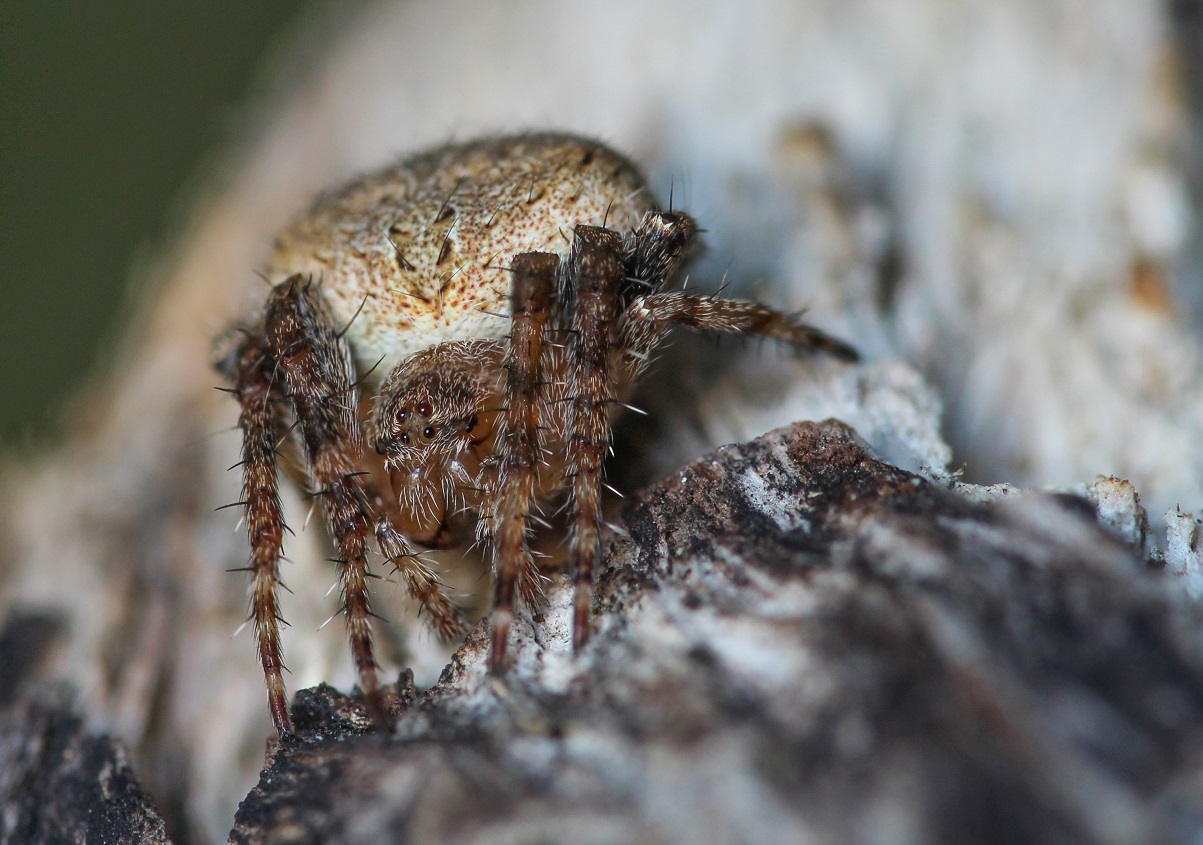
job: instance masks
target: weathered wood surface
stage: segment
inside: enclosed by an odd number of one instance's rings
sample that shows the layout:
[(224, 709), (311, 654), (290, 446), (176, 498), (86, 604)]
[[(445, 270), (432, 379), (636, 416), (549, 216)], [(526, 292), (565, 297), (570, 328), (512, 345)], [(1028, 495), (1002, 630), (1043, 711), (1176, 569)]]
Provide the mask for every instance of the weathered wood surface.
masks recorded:
[(113, 739), (88, 733), (81, 718), (60, 700), (27, 700), (0, 710), (0, 842), (16, 845), (55, 845), (59, 843), (119, 843), (131, 845), (169, 845), (164, 820), (152, 800), (140, 784), (121, 745)]
[(1069, 496), (1032, 496), (976, 505), (873, 458), (845, 426), (830, 422), (793, 426), (703, 459), (642, 493), (622, 513), (628, 537), (613, 540), (597, 597), (599, 635), (579, 660), (568, 656), (567, 591), (558, 588), (545, 618), (526, 631), (504, 683), (487, 677), (485, 629), (477, 628), (434, 687), (420, 695), (403, 684), (405, 704), (393, 738), (372, 733), (359, 704), (326, 687), (304, 692), (296, 709), (300, 737), (277, 750), (260, 784), (240, 807), (233, 842), (705, 842), (1143, 843), (1191, 841), (1203, 831), (1203, 672), (1200, 612), (1097, 525), (1089, 503)]
[[(302, 692), (295, 714), (301, 736), (276, 750), (260, 784), (240, 807), (233, 832), (234, 842), (501, 842), (1034, 842), (1145, 843), (1194, 841), (1203, 828), (1203, 617), (1174, 580), (1136, 558), (1126, 543), (1100, 529), (1090, 503), (1074, 497), (1030, 495), (977, 504), (873, 457), (846, 426), (832, 422), (795, 425), (702, 459), (630, 500), (621, 515), (624, 532), (611, 541), (597, 596), (598, 635), (579, 659), (571, 656), (566, 590), (558, 586), (544, 615), (519, 627), (510, 674), (500, 682), (485, 673), (487, 631), (479, 625), (432, 688), (421, 693), (402, 685), (395, 736), (375, 734), (357, 702), (327, 687)], [(49, 842), (103, 828), (117, 841), (164, 841), (162, 825), (113, 742), (90, 735), (65, 709), (48, 709), (26, 697), (10, 704), (2, 716), (0, 814), (11, 842)]]

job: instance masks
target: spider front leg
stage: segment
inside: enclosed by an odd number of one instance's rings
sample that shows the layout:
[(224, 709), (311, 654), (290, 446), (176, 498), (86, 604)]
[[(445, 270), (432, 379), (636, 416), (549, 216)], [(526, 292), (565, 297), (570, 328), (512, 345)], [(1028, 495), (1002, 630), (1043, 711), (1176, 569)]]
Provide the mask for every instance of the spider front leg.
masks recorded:
[(369, 605), (367, 551), (373, 520), (360, 475), (363, 445), (359, 421), (359, 406), (350, 351), (344, 339), (335, 331), (325, 307), (310, 285), (296, 275), (274, 288), (269, 298), (265, 321), (266, 344), (287, 385), (308, 460), (310, 476), (317, 496), (322, 501), (336, 550), (343, 613), (353, 655), (368, 708), (379, 724), (386, 721), (382, 694), (378, 683)]
[(567, 463), (571, 480), (572, 513), (569, 539), (570, 575), (573, 585), (573, 647), (579, 650), (589, 639), (593, 573), (600, 546), (600, 493), (603, 464), (609, 445), (609, 411), (615, 400), (614, 380), (610, 365), (610, 334), (619, 303), (619, 293), (625, 277), (620, 236), (608, 229), (577, 225), (566, 276), (575, 296), (567, 374), (569, 405)]
[(705, 330), (761, 335), (785, 342), (803, 351), (820, 351), (846, 361), (855, 361), (860, 358), (853, 347), (790, 315), (754, 302), (672, 292), (660, 292), (664, 285), (671, 281), (691, 254), (697, 250), (697, 222), (683, 212), (649, 212), (626, 242), (624, 260), (628, 277), (644, 287), (644, 291), (631, 298), (618, 325), (617, 342), (625, 357), (624, 376), (630, 379), (636, 377), (658, 344), (664, 340), (672, 324)]
[(794, 315), (784, 313), (754, 302), (668, 292), (638, 297), (624, 314), (618, 330), (621, 345), (628, 354), (644, 360), (664, 337), (672, 324), (710, 331), (759, 335), (785, 342), (802, 351), (818, 351), (849, 362), (859, 361), (859, 355), (853, 347), (801, 321)]
[(515, 588), (520, 582), (524, 584), (524, 597), (529, 605), (538, 597), (538, 577), (527, 541), (528, 514), (535, 497), (536, 481), (543, 454), (542, 435), (543, 342), (559, 260), (556, 255), (532, 252), (515, 256), (511, 263), (512, 276), (511, 293), (512, 319), (509, 346), (502, 367), (505, 372), (504, 403), (497, 434), (497, 453), (485, 478), (485, 500), (482, 508), (481, 533), (491, 534), (494, 554), (495, 590), (491, 619), (490, 669), (496, 672), (502, 671), (513, 611)]

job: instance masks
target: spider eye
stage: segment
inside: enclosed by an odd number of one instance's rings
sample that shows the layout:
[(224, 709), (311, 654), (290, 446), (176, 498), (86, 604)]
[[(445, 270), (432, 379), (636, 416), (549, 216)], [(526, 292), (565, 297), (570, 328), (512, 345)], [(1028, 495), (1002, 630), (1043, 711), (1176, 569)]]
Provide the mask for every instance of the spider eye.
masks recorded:
[(411, 439), (409, 433), (402, 433), (399, 438), (401, 443), (406, 446), (410, 445)]
[(403, 407), (396, 412), (396, 418), (398, 423), (403, 423), (407, 420), (409, 411), (407, 407)]
[(435, 432), (434, 428), (431, 426), (426, 426), (421, 433), (420, 438), (424, 443), (428, 443), (434, 438)]
[(431, 415), (433, 410), (431, 404), (427, 402), (422, 402), (417, 406), (416, 410), (419, 415), (427, 420)]

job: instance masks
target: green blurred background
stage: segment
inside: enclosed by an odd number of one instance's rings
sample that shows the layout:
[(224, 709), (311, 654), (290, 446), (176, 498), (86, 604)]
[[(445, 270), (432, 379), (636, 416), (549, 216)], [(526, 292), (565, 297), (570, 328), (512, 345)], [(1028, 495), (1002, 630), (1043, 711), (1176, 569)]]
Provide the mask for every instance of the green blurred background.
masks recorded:
[(3, 257), (0, 307), (0, 450), (19, 453), (52, 439), (64, 399), (93, 371), (101, 343), (115, 334), (130, 265), (139, 249), (154, 249), (169, 232), (171, 211), (204, 153), (219, 146), (236, 128), (239, 104), (250, 89), (256, 62), (306, 6), (281, 0), (181, 2), (41, 2), (0, 0), (0, 253)]

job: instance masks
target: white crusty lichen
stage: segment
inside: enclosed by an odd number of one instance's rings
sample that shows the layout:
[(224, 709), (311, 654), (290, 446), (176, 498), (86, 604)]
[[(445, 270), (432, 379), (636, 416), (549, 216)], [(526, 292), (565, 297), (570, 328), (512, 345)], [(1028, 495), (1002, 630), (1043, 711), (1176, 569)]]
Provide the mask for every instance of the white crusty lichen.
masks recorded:
[(1195, 600), (1203, 599), (1203, 535), (1200, 531), (1200, 520), (1192, 513), (1184, 512), (1176, 506), (1165, 514), (1166, 532), (1166, 543), (1164, 552), (1165, 566), (1169, 573), (1182, 579), (1184, 589)]
[(1143, 559), (1147, 559), (1151, 553), (1149, 522), (1147, 513), (1141, 502), (1139, 493), (1130, 482), (1111, 476), (1099, 476), (1086, 490), (1086, 495), (1097, 511), (1100, 524), (1127, 543)]

